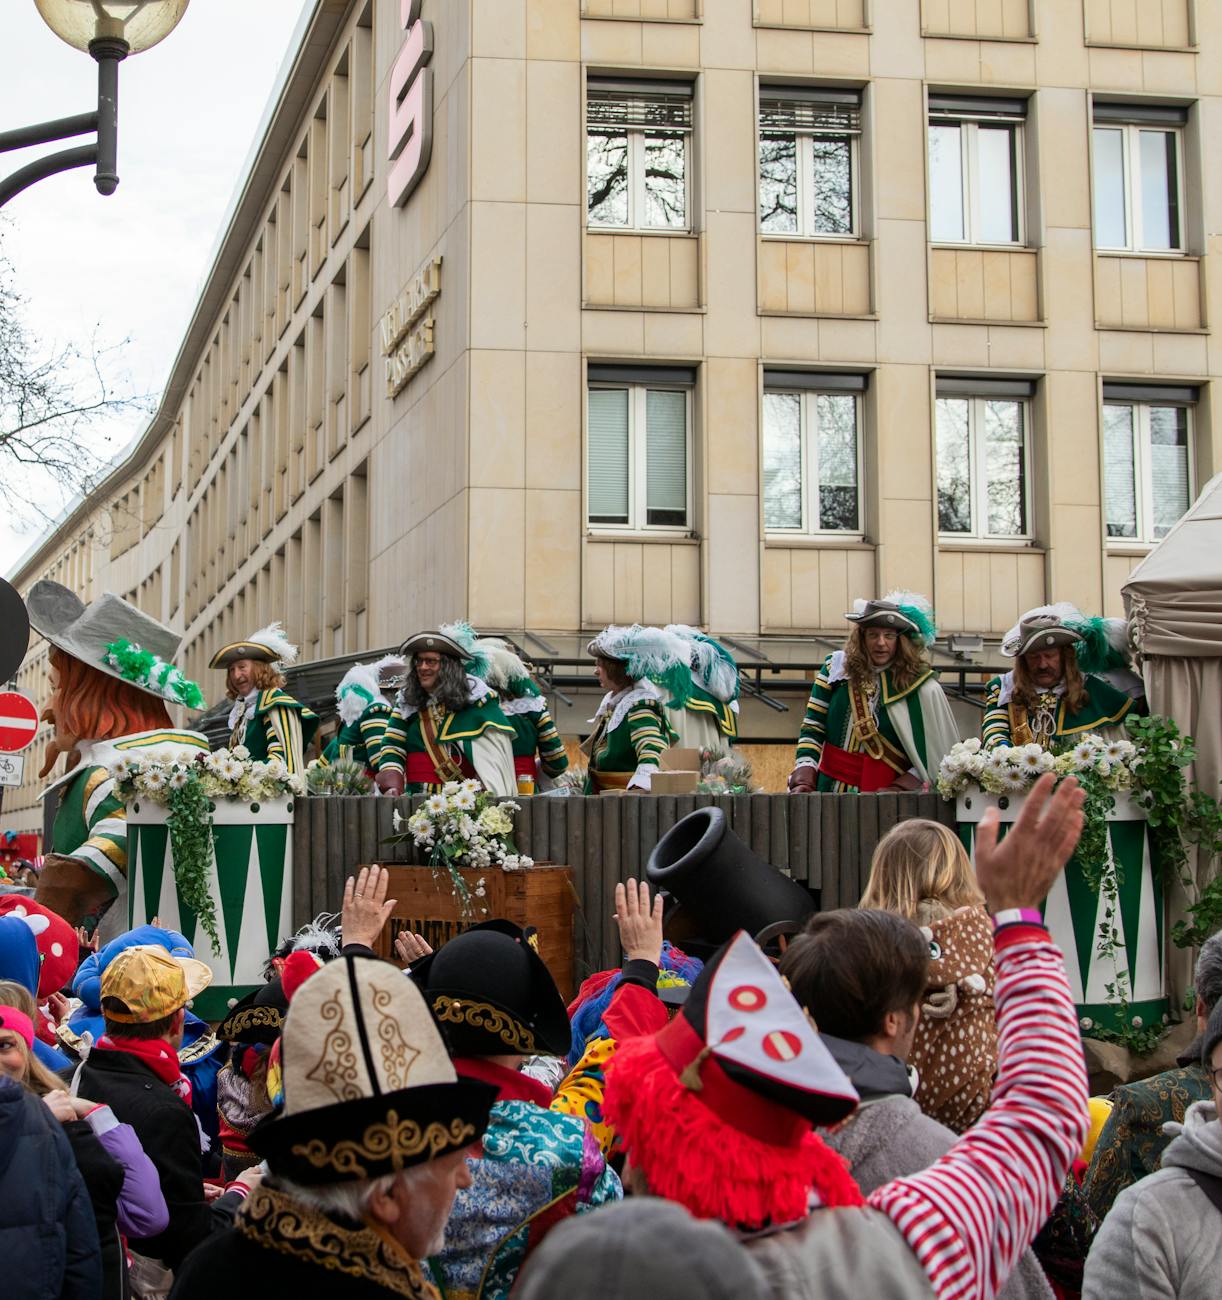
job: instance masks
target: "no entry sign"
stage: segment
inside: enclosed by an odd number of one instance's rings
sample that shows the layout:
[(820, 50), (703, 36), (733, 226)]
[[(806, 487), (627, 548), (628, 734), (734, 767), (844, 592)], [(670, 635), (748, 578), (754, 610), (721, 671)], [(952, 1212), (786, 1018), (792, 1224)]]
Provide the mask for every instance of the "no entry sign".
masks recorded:
[(17, 753), (27, 748), (34, 739), (38, 726), (39, 720), (37, 707), (30, 698), (20, 692), (0, 692), (0, 753)]

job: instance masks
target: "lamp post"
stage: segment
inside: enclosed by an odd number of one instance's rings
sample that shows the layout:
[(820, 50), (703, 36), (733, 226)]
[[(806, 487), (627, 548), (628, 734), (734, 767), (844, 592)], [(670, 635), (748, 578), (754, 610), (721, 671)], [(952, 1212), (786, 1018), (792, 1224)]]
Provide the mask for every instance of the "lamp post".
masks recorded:
[(188, 0), (34, 0), (40, 15), (54, 33), (74, 48), (88, 52), (98, 64), (98, 105), (95, 111), (0, 133), (0, 153), (96, 132), (95, 142), (61, 150), (33, 161), (0, 180), (0, 206), (33, 183), (64, 170), (96, 164), (94, 184), (101, 195), (111, 195), (118, 186), (117, 161), (117, 104), (119, 63), (130, 54), (139, 53), (158, 43), (174, 29), (185, 11)]

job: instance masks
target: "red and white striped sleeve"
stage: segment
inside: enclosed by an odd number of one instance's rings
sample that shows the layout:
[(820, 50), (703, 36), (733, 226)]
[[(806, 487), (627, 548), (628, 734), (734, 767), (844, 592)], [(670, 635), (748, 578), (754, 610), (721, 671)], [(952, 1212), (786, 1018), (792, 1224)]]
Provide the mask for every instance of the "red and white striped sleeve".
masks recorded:
[(939, 1300), (992, 1300), (1051, 1212), (1064, 1179), (1088, 1132), (1087, 1079), (1077, 1021), (1060, 950), (1040, 926), (1004, 926), (995, 937), (998, 1073), (988, 1110), (939, 1161), (921, 1173), (889, 1182), (874, 1192), (868, 1202), (895, 1222), (925, 1270)]

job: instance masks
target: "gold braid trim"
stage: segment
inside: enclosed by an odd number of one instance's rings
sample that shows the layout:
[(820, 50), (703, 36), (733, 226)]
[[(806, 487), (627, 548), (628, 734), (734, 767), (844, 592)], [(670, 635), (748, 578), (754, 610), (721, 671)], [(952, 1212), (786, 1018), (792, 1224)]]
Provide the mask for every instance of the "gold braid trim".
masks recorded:
[(1013, 747), (1023, 746), (1032, 742), (1034, 738), (1028, 719), (1027, 707), (1012, 699), (1007, 706), (1009, 714), (1010, 732), (1010, 742)]
[(480, 1029), (496, 1037), (509, 1048), (525, 1054), (534, 1054), (537, 1050), (536, 1041), (532, 1032), (506, 1013), (490, 1005), (438, 994), (433, 1000), (432, 1007), (435, 1017), (441, 1022), (459, 1025), (465, 1024), (473, 1028)]
[(207, 1057), (218, 1045), (218, 1035), (214, 1032), (210, 1031), (200, 1036), (195, 1043), (179, 1051), (178, 1056), (180, 1064), (189, 1064)]
[(292, 1147), (292, 1154), (304, 1158), (316, 1169), (330, 1167), (340, 1176), (361, 1178), (374, 1177), (368, 1166), (389, 1163), (394, 1170), (404, 1168), (404, 1162), (428, 1151), (428, 1158), (461, 1145), (477, 1136), (474, 1126), (459, 1118), (446, 1123), (435, 1121), (423, 1127), (413, 1119), (400, 1119), (396, 1110), (389, 1110), (385, 1120), (369, 1125), (360, 1139), (344, 1139), (330, 1145), (318, 1137)]
[(264, 1027), (281, 1029), (283, 1025), (283, 1013), (278, 1007), (265, 1005), (248, 1007), (230, 1016), (220, 1027), (218, 1032), (228, 1039), (249, 1028)]
[(235, 1228), (254, 1244), (332, 1272), (366, 1280), (408, 1300), (440, 1300), (440, 1293), (426, 1277), (421, 1266), (370, 1227), (344, 1228), (319, 1210), (300, 1202), (277, 1189), (262, 1185), (251, 1192), (235, 1217)]

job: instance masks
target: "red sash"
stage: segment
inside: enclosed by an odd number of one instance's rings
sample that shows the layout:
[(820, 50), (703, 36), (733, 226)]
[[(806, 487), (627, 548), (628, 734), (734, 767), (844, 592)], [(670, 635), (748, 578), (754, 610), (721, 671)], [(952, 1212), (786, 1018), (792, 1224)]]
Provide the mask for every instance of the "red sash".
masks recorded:
[(518, 777), (529, 777), (533, 782), (536, 772), (535, 757), (531, 756), (514, 756), (513, 761), (515, 773)]
[[(419, 785), (442, 785), (446, 782), (438, 773), (429, 755), (421, 750), (406, 754), (405, 777), (408, 784)], [(474, 770), (464, 758), (460, 764), (462, 777), (475, 777)]]
[(826, 742), (822, 748), (818, 766), (820, 773), (832, 779), (853, 787), (864, 793), (876, 792), (890, 785), (895, 781), (897, 773), (893, 766), (862, 752), (850, 752)]

